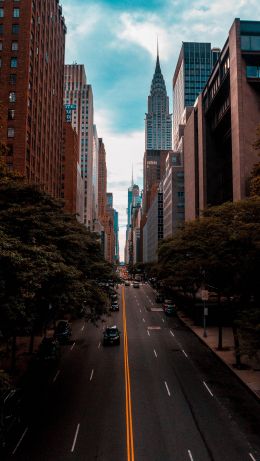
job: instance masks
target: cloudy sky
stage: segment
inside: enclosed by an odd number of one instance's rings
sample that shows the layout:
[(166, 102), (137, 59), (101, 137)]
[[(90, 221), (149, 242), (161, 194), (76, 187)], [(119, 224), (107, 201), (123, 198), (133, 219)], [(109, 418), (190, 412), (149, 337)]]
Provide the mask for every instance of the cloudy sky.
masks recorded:
[(131, 181), (131, 171), (133, 162), (135, 182), (142, 188), (142, 164), (144, 149), (144, 118), (147, 106), (147, 99), (154, 70), (156, 55), (156, 41), (158, 35), (162, 71), (164, 75), (172, 108), (172, 95), (171, 82), (182, 41), (210, 41), (214, 47), (222, 47), (227, 37), (228, 31), (235, 17), (243, 19), (260, 19), (260, 0), (90, 0), (62, 0), (63, 10), (67, 25), (66, 64), (74, 62), (85, 65), (88, 83), (92, 85), (94, 94), (95, 122), (97, 126), (98, 136), (104, 138), (107, 154), (108, 182), (108, 190), (114, 194), (114, 207), (119, 211), (120, 227), (120, 253), (123, 260), (126, 217), (127, 191)]

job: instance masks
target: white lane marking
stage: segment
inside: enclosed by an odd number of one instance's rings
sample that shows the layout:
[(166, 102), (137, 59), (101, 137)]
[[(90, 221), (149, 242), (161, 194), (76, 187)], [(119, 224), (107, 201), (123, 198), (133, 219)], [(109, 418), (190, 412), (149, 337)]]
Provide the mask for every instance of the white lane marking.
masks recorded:
[(75, 345), (75, 341), (71, 347), (71, 349), (72, 351)]
[(154, 354), (157, 359), (158, 356), (156, 350), (154, 348)]
[(28, 430), (28, 426), (23, 433), (17, 444), (12, 453), (13, 456), (16, 452), (22, 441), (26, 434)]
[(57, 379), (59, 374), (60, 374), (60, 370), (58, 370), (53, 380), (53, 384)]
[(183, 350), (182, 351), (186, 358), (188, 358), (188, 357), (187, 353)]
[(74, 452), (74, 450), (76, 443), (77, 439), (80, 426), (80, 424), (78, 424), (77, 427), (73, 442), (72, 449), (71, 447), (71, 452)]
[(148, 329), (147, 332), (148, 336), (150, 336), (150, 333)]
[(99, 342), (98, 346), (98, 350), (99, 348), (100, 350), (101, 342)]
[(249, 454), (250, 458), (254, 461), (256, 461), (255, 457), (250, 453)]
[(90, 378), (90, 382), (92, 380), (94, 372), (94, 369), (92, 369)]
[(139, 309), (140, 311), (141, 314), (141, 309)]
[(191, 461), (193, 461), (193, 457), (191, 452), (192, 451), (188, 450), (188, 453)]
[(165, 321), (162, 317), (162, 322), (166, 322)]
[(213, 394), (205, 382), (204, 380), (203, 383), (206, 388), (212, 397), (213, 397)]
[(174, 337), (174, 333), (170, 330), (170, 334)]
[(164, 383), (168, 394), (170, 398), (171, 394), (167, 383), (166, 380)]
[(81, 329), (81, 331), (83, 331), (85, 327), (85, 324), (84, 324)]
[(145, 321), (144, 317), (143, 319), (142, 319), (144, 323)]

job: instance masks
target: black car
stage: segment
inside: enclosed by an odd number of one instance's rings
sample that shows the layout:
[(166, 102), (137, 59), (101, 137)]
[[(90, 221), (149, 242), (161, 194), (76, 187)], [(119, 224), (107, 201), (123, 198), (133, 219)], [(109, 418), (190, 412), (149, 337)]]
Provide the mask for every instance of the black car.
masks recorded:
[(116, 326), (112, 326), (106, 328), (103, 334), (103, 344), (104, 346), (108, 345), (112, 345), (114, 344), (119, 345), (120, 343), (120, 333), (117, 327)]
[(119, 311), (119, 307), (118, 302), (112, 302), (110, 309), (112, 311)]
[(157, 293), (155, 299), (156, 303), (162, 303), (164, 301), (164, 297), (161, 293)]
[(71, 327), (68, 321), (64, 320), (60, 320), (62, 321), (59, 321), (55, 329), (54, 336), (54, 338), (58, 340), (60, 343), (65, 342), (69, 342), (72, 333), (71, 328)]
[(36, 358), (37, 360), (46, 361), (55, 361), (59, 359), (60, 357), (60, 349), (59, 342), (53, 337), (44, 337), (42, 341), (39, 346), (38, 353), (37, 351)]
[(0, 447), (5, 447), (6, 444), (12, 430), (20, 423), (21, 405), (21, 393), (20, 389), (8, 389), (0, 393)]

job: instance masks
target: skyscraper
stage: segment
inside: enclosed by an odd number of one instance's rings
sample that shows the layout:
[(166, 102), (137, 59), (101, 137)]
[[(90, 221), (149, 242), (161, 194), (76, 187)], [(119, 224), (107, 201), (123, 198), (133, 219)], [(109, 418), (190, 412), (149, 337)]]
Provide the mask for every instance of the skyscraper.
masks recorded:
[(61, 196), (61, 166), (63, 135), (63, 91), (65, 39), (66, 29), (61, 6), (58, 0), (50, 0), (46, 2), (28, 0), (24, 2), (15, 2), (7, 1), (1, 2), (0, 28), (0, 97), (5, 137), (1, 140), (6, 143), (8, 148), (5, 160), (9, 168), (17, 170), (31, 181), (41, 184), (44, 190), (56, 198)]
[(65, 75), (64, 98), (65, 107), (71, 106), (71, 120), (72, 126), (76, 129), (79, 139), (79, 157), (81, 168), (81, 173), (84, 180), (84, 222), (87, 227), (91, 229), (92, 225), (93, 209), (92, 210), (93, 199), (93, 132), (93, 98), (92, 87), (87, 82), (84, 65), (71, 64), (73, 65), (65, 65)]
[(173, 147), (177, 152), (179, 149), (179, 142), (183, 133), (180, 134), (181, 127), (186, 124), (187, 120), (183, 120), (185, 108), (193, 105), (197, 97), (204, 87), (211, 72), (213, 66), (219, 56), (220, 50), (216, 48), (211, 49), (211, 43), (184, 42), (183, 41), (173, 79)]
[(169, 115), (169, 98), (167, 94), (165, 82), (161, 70), (158, 49), (157, 52), (157, 57), (155, 70), (151, 85), (150, 94), (148, 97), (148, 112), (146, 113), (145, 124), (145, 150), (164, 150), (171, 149), (172, 145), (172, 118), (170, 113)]

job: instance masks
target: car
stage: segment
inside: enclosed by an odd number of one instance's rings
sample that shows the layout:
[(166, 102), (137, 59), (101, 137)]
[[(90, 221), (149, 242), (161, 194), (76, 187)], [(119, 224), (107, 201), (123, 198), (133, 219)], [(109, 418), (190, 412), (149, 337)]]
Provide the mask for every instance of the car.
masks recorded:
[(139, 282), (135, 281), (133, 283), (133, 287), (136, 288), (140, 288), (140, 286)]
[(36, 359), (43, 361), (55, 361), (59, 359), (60, 357), (60, 349), (59, 342), (53, 337), (44, 337), (42, 341), (39, 346), (38, 351), (36, 355)]
[(125, 286), (130, 286), (130, 283), (127, 279), (124, 283)]
[(119, 311), (119, 307), (118, 302), (112, 302), (110, 309), (112, 311)]
[(110, 345), (119, 345), (120, 343), (120, 332), (116, 325), (107, 327), (106, 328), (103, 333), (103, 346)]
[(59, 342), (60, 343), (69, 342), (72, 332), (71, 327), (68, 321), (66, 320), (60, 320), (57, 325), (54, 332), (54, 338), (58, 340)]
[(166, 315), (174, 315), (176, 312), (176, 307), (175, 303), (171, 300), (167, 299), (168, 300), (165, 300), (162, 306), (163, 306), (163, 309)]
[(20, 423), (21, 415), (21, 406), (22, 398), (20, 389), (8, 389), (0, 392), (0, 447), (5, 447), (8, 439), (12, 430)]

